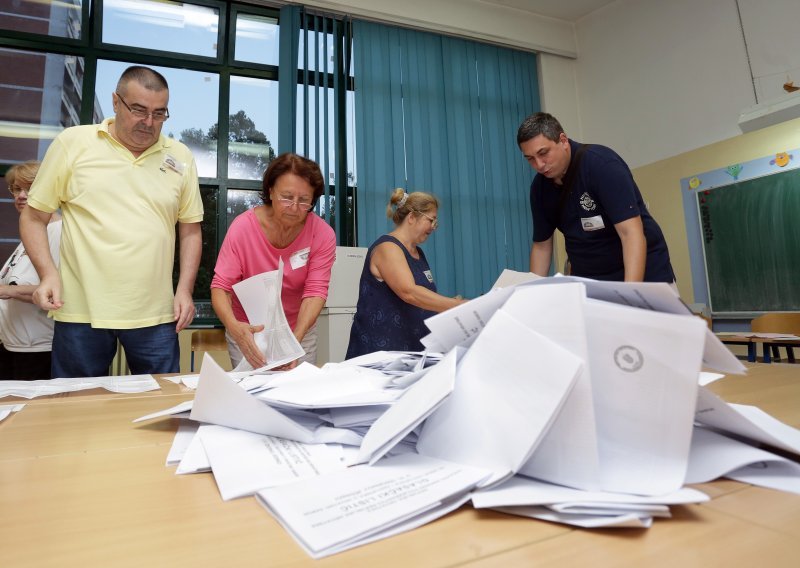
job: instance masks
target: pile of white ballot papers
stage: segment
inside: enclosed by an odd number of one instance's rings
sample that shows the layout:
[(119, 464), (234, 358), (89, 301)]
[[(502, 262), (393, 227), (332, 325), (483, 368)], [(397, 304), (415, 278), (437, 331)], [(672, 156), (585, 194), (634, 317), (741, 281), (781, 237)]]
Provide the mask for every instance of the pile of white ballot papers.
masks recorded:
[(319, 558), (418, 527), (470, 502), (472, 506), (581, 527), (649, 527), (655, 518), (669, 518), (671, 505), (705, 502), (709, 497), (688, 485), (724, 477), (800, 494), (800, 465), (778, 453), (800, 454), (800, 433), (756, 408), (726, 403), (702, 385), (712, 378), (700, 372), (704, 366), (726, 373), (742, 373), (746, 369), (688, 309), (668, 285), (598, 282), (567, 277), (525, 278), (516, 273), (484, 295), (427, 320), (426, 353), (379, 352), (320, 368), (305, 363), (288, 372), (226, 373), (206, 354), (193, 400), (137, 420), (176, 416), (182, 419), (167, 461), (179, 475), (211, 471), (223, 500), (254, 496), (313, 558)]

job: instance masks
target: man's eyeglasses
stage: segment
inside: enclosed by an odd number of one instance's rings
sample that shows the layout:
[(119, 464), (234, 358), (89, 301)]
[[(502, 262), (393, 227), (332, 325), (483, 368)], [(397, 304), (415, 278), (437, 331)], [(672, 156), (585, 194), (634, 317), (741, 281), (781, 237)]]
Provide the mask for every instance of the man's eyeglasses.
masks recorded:
[(17, 196), (23, 192), (29, 192), (30, 190), (29, 188), (25, 188), (17, 185), (10, 185), (9, 189), (13, 196)]
[(436, 217), (432, 217), (420, 211), (416, 211), (416, 213), (424, 217), (430, 221), (431, 221), (431, 225), (434, 230), (438, 228), (439, 224), (438, 218)]
[(292, 199), (286, 198), (276, 198), (284, 207), (289, 208), (296, 206), (302, 211), (306, 212), (311, 211), (313, 207), (311, 202), (302, 200), (296, 201)]
[(152, 116), (153, 121), (158, 122), (165, 122), (169, 117), (168, 109), (160, 109), (150, 112), (137, 107), (132, 107), (127, 104), (124, 99), (119, 93), (115, 93), (127, 110), (136, 118), (144, 120)]

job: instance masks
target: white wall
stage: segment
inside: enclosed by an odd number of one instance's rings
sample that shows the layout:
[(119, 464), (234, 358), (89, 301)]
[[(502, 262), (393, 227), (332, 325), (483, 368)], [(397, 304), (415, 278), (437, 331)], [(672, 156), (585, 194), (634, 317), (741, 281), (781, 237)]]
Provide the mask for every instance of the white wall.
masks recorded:
[(576, 68), (579, 112), (582, 120), (584, 141), (599, 143), (612, 147), (626, 159), (631, 167), (637, 167), (739, 134), (738, 117), (742, 108), (754, 103), (752, 84), (734, 0), (622, 0), (592, 14), (577, 23), (576, 29), (579, 53)]
[(797, 29), (800, 18), (800, 3), (796, 0), (740, 0), (739, 4), (759, 102), (772, 99), (786, 94), (782, 87), (788, 78), (800, 87), (800, 34)]
[(745, 108), (757, 102), (747, 55), (749, 51), (760, 101), (783, 94), (781, 87), (788, 71), (794, 70), (800, 84), (800, 34), (791, 29), (800, 19), (800, 3), (796, 0), (739, 0), (747, 46), (746, 51), (735, 0), (620, 0), (580, 20), (576, 25), (578, 57), (574, 62), (583, 140), (612, 146), (634, 167), (651, 163), (741, 134), (738, 124), (739, 113)]
[(557, 117), (565, 130), (570, 136), (576, 139), (582, 139), (581, 117), (578, 111), (578, 98), (576, 68), (575, 60), (555, 55), (540, 54), (538, 59), (541, 106), (543, 110), (552, 114)]

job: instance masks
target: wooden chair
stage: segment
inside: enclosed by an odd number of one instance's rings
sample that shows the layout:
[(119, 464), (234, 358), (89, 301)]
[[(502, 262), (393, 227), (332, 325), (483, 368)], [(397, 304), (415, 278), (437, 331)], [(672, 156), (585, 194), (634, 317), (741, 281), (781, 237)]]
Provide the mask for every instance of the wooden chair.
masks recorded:
[[(800, 336), (800, 313), (768, 313), (751, 320), (751, 331), (757, 333), (779, 333), (790, 334)], [(780, 347), (782, 346), (786, 348), (789, 363), (796, 363), (793, 350), (793, 346), (800, 346), (797, 341), (791, 341), (783, 342), (778, 339), (765, 341), (763, 344), (764, 362), (770, 362), (769, 351), (771, 347), (773, 357), (780, 362)]]
[(220, 329), (206, 329), (196, 330), (192, 332), (191, 339), (190, 369), (194, 373), (195, 352), (218, 351), (223, 351), (227, 352), (227, 342), (225, 336), (225, 328)]

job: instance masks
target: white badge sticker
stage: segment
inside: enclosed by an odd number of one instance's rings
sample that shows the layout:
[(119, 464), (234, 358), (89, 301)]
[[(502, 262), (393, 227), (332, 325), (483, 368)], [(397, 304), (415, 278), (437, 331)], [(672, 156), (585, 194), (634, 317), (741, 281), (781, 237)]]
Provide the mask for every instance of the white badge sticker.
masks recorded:
[(430, 283), (433, 283), (433, 278), (431, 270), (426, 270), (425, 269), (424, 274)]
[(296, 270), (306, 265), (310, 254), (310, 247), (307, 247), (296, 252), (291, 255), (290, 260), (290, 264), (293, 270)]
[(593, 217), (587, 218), (581, 218), (581, 224), (584, 231), (592, 231), (599, 230), (605, 228), (602, 216), (598, 215)]
[(184, 169), (184, 165), (176, 160), (173, 156), (167, 154), (164, 158), (161, 168), (163, 172), (165, 167), (166, 168), (170, 169), (181, 175), (183, 174)]

